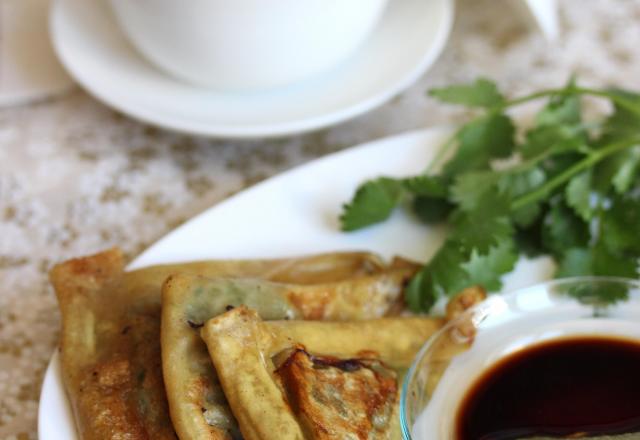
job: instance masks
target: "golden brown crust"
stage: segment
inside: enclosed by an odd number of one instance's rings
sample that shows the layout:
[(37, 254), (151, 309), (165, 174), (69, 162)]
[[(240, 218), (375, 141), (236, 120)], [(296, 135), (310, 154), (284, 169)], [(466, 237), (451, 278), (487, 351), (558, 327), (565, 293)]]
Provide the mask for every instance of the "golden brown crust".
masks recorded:
[[(141, 352), (134, 354), (137, 345), (134, 339), (136, 334), (157, 333), (157, 310), (155, 317), (128, 319), (126, 307), (118, 298), (122, 291), (124, 261), (121, 251), (113, 249), (90, 257), (74, 259), (53, 267), (50, 275), (59, 301), (62, 314), (61, 359), (64, 382), (75, 413), (78, 429), (83, 439), (127, 438), (132, 440), (153, 438), (168, 439), (176, 438), (170, 425), (149, 420), (152, 414), (168, 415), (161, 380), (147, 364), (148, 357), (156, 356), (159, 360), (158, 343), (153, 354)], [(141, 406), (140, 400), (146, 400), (154, 409), (146, 413)], [(135, 375), (147, 369), (151, 372), (144, 378)], [(153, 338), (150, 343), (153, 348), (154, 342)]]
[(376, 358), (345, 359), (323, 356), (315, 356), (308, 354), (303, 346), (293, 348), (288, 357), (276, 371), (284, 389), (289, 403), (303, 426), (307, 438), (317, 440), (341, 440), (347, 438), (356, 438), (362, 440), (388, 437), (392, 414), (398, 391), (396, 374)]
[(446, 309), (446, 317), (448, 321), (456, 319), (467, 310), (485, 300), (487, 296), (486, 290), (480, 286), (472, 286), (467, 288), (466, 288), (454, 295), (447, 304)]
[(404, 288), (415, 272), (415, 267), (402, 267), (379, 272), (371, 275), (357, 277), (339, 282), (305, 286), (290, 286), (285, 294), (288, 301), (293, 304), (303, 318), (309, 320), (346, 320), (375, 318), (387, 315), (394, 309), (394, 305), (402, 301)]
[(227, 399), (239, 424), (240, 429), (245, 440), (271, 440), (276, 432), (279, 440), (303, 440), (304, 436), (281, 391), (272, 378), (273, 365), (267, 355), (268, 349), (262, 344), (268, 341), (268, 335), (264, 334), (258, 314), (254, 311), (241, 306), (208, 321), (203, 330), (212, 361), (219, 376)]
[(305, 321), (292, 320), (284, 321), (264, 321), (263, 326), (271, 337), (270, 356), (278, 353), (299, 342), (314, 352), (339, 357), (374, 357), (382, 359), (385, 364), (397, 369), (409, 368), (414, 356), (432, 334), (441, 328), (444, 323), (443, 319), (420, 317), (386, 317), (377, 319), (343, 322)]
[(459, 319), (466, 311), (485, 300), (487, 296), (486, 290), (480, 286), (472, 286), (462, 290), (450, 299), (446, 307), (446, 317), (448, 321), (453, 321), (458, 320), (452, 329), (452, 335), (458, 339), (463, 338), (469, 340), (473, 339), (477, 330), (476, 325), (471, 318)]

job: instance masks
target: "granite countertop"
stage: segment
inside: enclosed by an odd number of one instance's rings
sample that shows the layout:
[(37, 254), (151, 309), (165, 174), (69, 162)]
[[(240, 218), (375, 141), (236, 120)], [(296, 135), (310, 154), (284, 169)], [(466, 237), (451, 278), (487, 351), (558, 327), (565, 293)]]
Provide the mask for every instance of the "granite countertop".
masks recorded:
[(640, 0), (566, 0), (561, 3), (561, 40), (550, 45), (516, 13), (513, 0), (459, 0), (455, 27), (445, 51), (433, 68), (408, 90), (373, 112), (335, 127), (310, 134), (274, 140), (236, 141), (211, 140), (174, 134), (133, 121), (108, 108), (77, 89), (61, 97), (36, 104), (0, 110), (0, 438), (15, 439), (35, 438), (39, 392), (45, 368), (58, 339), (60, 320), (54, 296), (47, 280), (47, 271), (55, 262), (118, 245), (132, 257), (176, 226), (228, 196), (256, 182), (297, 165), (351, 145), (408, 130), (461, 120), (466, 115), (458, 108), (438, 105), (423, 93), (431, 86), (470, 80), (480, 74), (496, 79), (507, 93), (524, 93), (538, 88), (562, 85), (573, 72), (586, 84), (602, 86), (611, 84), (640, 89)]

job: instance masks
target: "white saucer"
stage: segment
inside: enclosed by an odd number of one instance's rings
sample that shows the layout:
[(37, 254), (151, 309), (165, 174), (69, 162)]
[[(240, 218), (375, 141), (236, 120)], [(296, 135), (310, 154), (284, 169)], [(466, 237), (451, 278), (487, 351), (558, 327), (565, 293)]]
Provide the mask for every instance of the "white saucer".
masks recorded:
[(381, 104), (412, 83), (432, 64), (443, 49), (450, 31), (453, 17), (453, 0), (391, 0), (382, 20), (370, 38), (349, 61), (321, 77), (287, 88), (261, 93), (228, 93), (198, 88), (167, 76), (146, 62), (131, 46), (120, 31), (105, 0), (59, 0), (54, 3), (51, 14), (51, 34), (54, 47), (60, 59), (71, 75), (90, 93), (103, 102), (137, 119), (172, 130), (202, 135), (226, 137), (257, 137), (285, 135), (324, 127), (363, 113)]

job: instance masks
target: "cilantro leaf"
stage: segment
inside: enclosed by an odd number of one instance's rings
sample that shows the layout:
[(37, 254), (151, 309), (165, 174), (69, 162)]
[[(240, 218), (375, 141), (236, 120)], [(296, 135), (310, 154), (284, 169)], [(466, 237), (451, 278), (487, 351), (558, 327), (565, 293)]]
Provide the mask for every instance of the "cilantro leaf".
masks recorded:
[(589, 228), (587, 223), (581, 220), (571, 209), (567, 207), (562, 198), (557, 197), (552, 200), (551, 205), (544, 218), (542, 229), (542, 241), (544, 246), (547, 251), (556, 256), (562, 255), (566, 250), (570, 248), (587, 246), (590, 236)]
[(499, 290), (501, 286), (501, 276), (512, 270), (518, 258), (512, 241), (506, 240), (499, 245), (490, 249), (488, 253), (482, 255), (475, 250), (469, 253), (453, 241), (448, 240), (439, 250), (430, 262), (414, 277), (405, 291), (405, 297), (410, 308), (415, 311), (429, 310), (441, 296), (450, 296), (471, 285), (481, 285), (491, 291)]
[(422, 268), (412, 279), (405, 291), (405, 297), (410, 308), (415, 311), (429, 310), (440, 297), (457, 292), (468, 286), (468, 273), (461, 267), (467, 257), (460, 246), (450, 241), (446, 241), (427, 265)]
[(613, 198), (611, 206), (603, 213), (601, 224), (601, 241), (610, 251), (620, 253), (631, 253), (637, 257), (640, 256), (640, 198), (631, 196), (618, 196)]
[(441, 222), (447, 219), (447, 218), (453, 209), (453, 205), (445, 199), (421, 196), (416, 196), (413, 201), (413, 210), (414, 212), (420, 220), (428, 224), (432, 224)]
[(507, 157), (512, 154), (515, 143), (515, 128), (511, 119), (507, 115), (496, 113), (491, 113), (478, 118), (463, 126), (456, 134), (456, 139), (458, 143), (458, 148), (455, 154), (444, 167), (444, 175), (452, 175), (462, 172), (486, 168), (492, 159)]
[(596, 316), (599, 309), (618, 302), (628, 300), (629, 296), (629, 292), (628, 288), (622, 285), (601, 285), (593, 284), (572, 285), (562, 293), (575, 298), (581, 303), (596, 307), (595, 311)]
[(545, 159), (545, 160), (539, 164), (545, 173), (547, 180), (552, 180), (567, 169), (574, 165), (585, 157), (585, 155), (581, 153), (573, 151), (565, 152), (567, 151), (562, 151)]
[(534, 157), (550, 151), (556, 153), (581, 149), (588, 144), (585, 128), (580, 124), (572, 125), (548, 125), (538, 126), (531, 129), (526, 133), (526, 141), (518, 148), (525, 159)]
[(571, 248), (566, 250), (559, 261), (559, 265), (556, 272), (555, 276), (559, 278), (578, 276), (586, 276), (591, 274), (593, 262), (593, 257), (590, 251), (586, 248)]
[[(461, 174), (454, 180), (451, 189), (451, 199), (461, 210), (470, 211), (478, 208), (481, 203), (486, 203), (485, 199), (491, 193), (497, 192), (509, 200), (513, 200), (517, 197), (531, 191), (545, 182), (545, 172), (539, 167), (534, 167), (517, 172), (473, 171)], [(538, 203), (532, 203), (516, 211), (513, 216), (518, 219), (516, 223), (524, 225), (532, 222), (539, 213)]]
[(614, 111), (606, 120), (602, 131), (601, 144), (607, 143), (617, 139), (633, 136), (640, 134), (640, 117), (638, 114), (640, 111), (640, 94), (620, 89), (613, 89), (608, 92), (620, 97), (637, 106), (638, 111), (634, 113), (628, 109), (621, 106), (617, 103), (614, 103)]
[(561, 93), (553, 96), (542, 110), (536, 115), (535, 126), (526, 132), (526, 141), (519, 147), (524, 158), (530, 158), (550, 151), (557, 152), (574, 150), (579, 149), (588, 143), (588, 136), (582, 120), (580, 98), (571, 92), (575, 89), (575, 83), (572, 79)]
[(581, 173), (572, 178), (566, 187), (565, 194), (567, 203), (583, 220), (587, 221), (591, 220), (594, 216), (598, 207), (599, 201), (599, 196), (597, 192), (593, 191), (591, 184), (592, 180), (592, 174), (590, 170)]
[(546, 214), (545, 208), (541, 207), (540, 210), (541, 211), (537, 218), (530, 224), (517, 228), (514, 240), (519, 251), (527, 257), (532, 258), (548, 253), (544, 246), (542, 238), (542, 230), (543, 220)]
[(452, 214), (451, 218), (452, 228), (450, 238), (471, 252), (474, 248), (484, 255), (491, 247), (499, 245), (501, 241), (511, 239), (514, 231), (508, 214), (509, 212), (508, 201), (496, 193), (487, 193), (480, 201), (478, 207), (472, 211), (465, 211), (459, 210)]
[(546, 178), (545, 172), (539, 166), (534, 166), (518, 173), (503, 173), (498, 180), (497, 185), (500, 192), (507, 195), (511, 200), (519, 196), (531, 191), (545, 182)]
[(571, 248), (564, 253), (560, 261), (556, 276), (560, 278), (575, 276), (614, 276), (634, 278), (638, 275), (637, 270), (638, 262), (621, 255), (613, 253), (601, 246), (595, 246), (584, 248)]
[(357, 190), (354, 197), (350, 203), (343, 205), (343, 212), (340, 218), (342, 229), (345, 231), (353, 231), (386, 220), (399, 202), (403, 194), (403, 187), (401, 182), (395, 179), (384, 177), (369, 181), (360, 186)]
[(565, 93), (558, 94), (552, 97), (546, 105), (536, 116), (536, 126), (547, 126), (570, 125), (580, 123), (582, 119), (580, 100), (579, 96), (570, 92), (575, 88), (575, 82), (572, 80), (564, 89)]
[(512, 216), (515, 225), (521, 228), (526, 228), (533, 224), (540, 216), (542, 212), (541, 203), (529, 203), (520, 208), (513, 211)]
[(626, 150), (620, 151), (610, 156), (594, 167), (593, 178), (593, 186), (595, 190), (605, 194), (612, 188), (619, 194), (624, 194), (633, 184), (640, 170), (640, 144)]
[(469, 286), (468, 274), (462, 265), (468, 258), (468, 256), (463, 248), (457, 243), (448, 239), (434, 256), (427, 267), (430, 271), (431, 275), (432, 288), (437, 297), (453, 294)]
[(591, 248), (592, 256), (593, 254), (592, 271), (591, 275), (604, 276), (613, 276), (635, 278), (638, 276), (638, 262), (637, 258), (628, 258), (628, 256), (611, 252), (603, 246), (596, 246)]
[(410, 310), (416, 312), (427, 311), (431, 309), (438, 299), (438, 295), (434, 292), (431, 277), (431, 270), (424, 268), (413, 277), (405, 289), (405, 300)]
[(637, 172), (640, 165), (640, 154), (627, 155), (627, 159), (620, 167), (613, 177), (612, 182), (615, 189), (618, 194), (623, 194), (627, 192), (637, 177)]
[(421, 175), (404, 179), (403, 182), (404, 188), (411, 193), (420, 196), (425, 196), (443, 198), (447, 196), (448, 192), (447, 181), (443, 176)]
[(476, 209), (485, 195), (493, 190), (494, 186), (497, 182), (499, 177), (497, 173), (489, 171), (473, 171), (461, 174), (456, 177), (451, 188), (451, 200), (458, 205), (462, 210), (469, 211)]
[(629, 190), (637, 176), (640, 165), (640, 147), (634, 147), (633, 149), (619, 153), (622, 157), (621, 162), (617, 170), (612, 177), (612, 183), (614, 188), (618, 194), (624, 194)]
[(469, 260), (462, 265), (469, 275), (468, 285), (480, 285), (489, 291), (498, 291), (502, 288), (501, 276), (513, 270), (518, 257), (511, 240), (505, 240), (500, 242), (497, 246), (492, 247), (485, 255), (481, 255), (475, 248), (472, 252)]
[(514, 231), (508, 216), (491, 216), (483, 218), (471, 215), (463, 215), (454, 219), (454, 228), (453, 235), (456, 241), (463, 245), (467, 249), (477, 249), (480, 253), (485, 254), (491, 247), (499, 245), (502, 241), (512, 236)]
[(504, 98), (499, 92), (495, 83), (485, 78), (479, 78), (474, 83), (465, 85), (456, 85), (440, 88), (436, 88), (429, 91), (429, 95), (444, 102), (465, 105), (471, 107), (493, 107), (504, 103)]

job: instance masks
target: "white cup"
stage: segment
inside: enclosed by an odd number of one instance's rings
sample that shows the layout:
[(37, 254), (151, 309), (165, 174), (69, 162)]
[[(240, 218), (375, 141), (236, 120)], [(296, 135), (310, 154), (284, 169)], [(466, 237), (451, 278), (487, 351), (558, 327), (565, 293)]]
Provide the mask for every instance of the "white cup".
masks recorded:
[(152, 63), (174, 76), (196, 85), (231, 90), (247, 90), (266, 89), (291, 84), (326, 71), (348, 58), (369, 35), (384, 11), (387, 0), (110, 0), (119, 24), (134, 46)]

